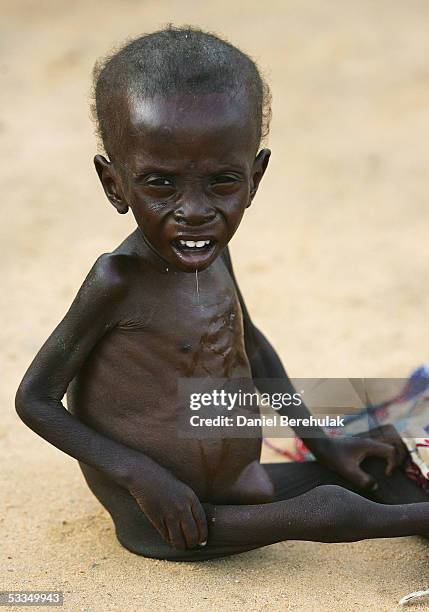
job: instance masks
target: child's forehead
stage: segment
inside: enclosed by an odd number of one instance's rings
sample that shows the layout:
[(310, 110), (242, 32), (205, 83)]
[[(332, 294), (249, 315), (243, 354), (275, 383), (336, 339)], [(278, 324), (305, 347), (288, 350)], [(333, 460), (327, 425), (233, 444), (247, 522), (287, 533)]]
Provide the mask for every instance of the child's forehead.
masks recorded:
[(230, 93), (215, 93), (180, 93), (169, 96), (155, 96), (151, 98), (144, 98), (129, 94), (125, 105), (122, 106), (123, 112), (118, 118), (123, 124), (125, 131), (135, 135), (141, 132), (146, 135), (154, 133), (171, 137), (184, 132), (197, 134), (209, 130), (214, 133), (218, 132), (221, 137), (226, 132), (240, 134), (244, 132), (253, 132), (255, 127), (249, 102), (244, 96)]

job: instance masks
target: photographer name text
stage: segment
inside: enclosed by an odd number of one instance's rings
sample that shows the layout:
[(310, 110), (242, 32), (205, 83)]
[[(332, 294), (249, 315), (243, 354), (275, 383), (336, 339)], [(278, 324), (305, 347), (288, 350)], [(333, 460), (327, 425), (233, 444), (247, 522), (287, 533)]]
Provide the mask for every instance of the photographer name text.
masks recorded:
[(230, 416), (220, 415), (212, 417), (202, 417), (198, 415), (193, 415), (189, 418), (189, 422), (192, 427), (274, 427), (278, 426), (285, 427), (344, 427), (344, 417), (336, 416), (315, 417), (301, 418), (291, 418), (286, 415), (280, 415), (276, 414), (272, 416), (254, 416), (238, 415)]

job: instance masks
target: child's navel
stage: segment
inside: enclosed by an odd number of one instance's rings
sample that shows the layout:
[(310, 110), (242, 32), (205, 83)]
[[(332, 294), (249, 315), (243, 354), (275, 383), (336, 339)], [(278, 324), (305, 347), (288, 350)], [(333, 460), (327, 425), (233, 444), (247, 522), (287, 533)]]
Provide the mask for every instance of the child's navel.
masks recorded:
[(179, 346), (179, 349), (181, 352), (188, 353), (192, 351), (192, 344), (189, 342), (181, 342)]

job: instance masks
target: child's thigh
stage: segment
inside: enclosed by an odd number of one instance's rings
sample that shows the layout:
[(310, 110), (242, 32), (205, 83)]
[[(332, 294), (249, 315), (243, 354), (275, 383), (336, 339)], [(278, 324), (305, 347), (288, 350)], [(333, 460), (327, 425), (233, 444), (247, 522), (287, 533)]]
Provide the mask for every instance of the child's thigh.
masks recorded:
[(333, 472), (321, 465), (317, 461), (268, 464), (263, 465), (275, 486), (276, 501), (286, 500), (304, 493), (318, 486), (332, 484), (341, 486), (380, 503), (391, 504), (405, 504), (429, 501), (429, 495), (420, 487), (407, 477), (404, 466), (396, 468), (390, 477), (385, 475), (386, 464), (384, 460), (373, 456), (364, 460), (361, 467), (376, 479), (379, 488), (374, 492), (364, 492), (355, 488), (352, 484)]
[(330, 470), (322, 466), (316, 461), (309, 461), (305, 462), (288, 462), (268, 464), (262, 464), (274, 485), (275, 491), (275, 501), (286, 500), (300, 495), (318, 486), (330, 484), (342, 486), (349, 489), (353, 489), (352, 485), (342, 478)]

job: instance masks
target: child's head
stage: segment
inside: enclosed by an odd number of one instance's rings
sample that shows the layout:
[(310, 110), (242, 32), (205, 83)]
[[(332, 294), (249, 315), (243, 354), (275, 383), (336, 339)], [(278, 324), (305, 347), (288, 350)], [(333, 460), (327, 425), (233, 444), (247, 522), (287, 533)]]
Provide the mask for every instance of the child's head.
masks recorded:
[(131, 208), (147, 244), (169, 264), (187, 271), (203, 268), (210, 264), (231, 239), (256, 191), (269, 159), (269, 152), (266, 148), (256, 155), (261, 139), (268, 133), (270, 114), (270, 93), (254, 62), (235, 47), (215, 36), (190, 27), (169, 28), (136, 39), (96, 66), (94, 73), (94, 112), (100, 137), (110, 161), (101, 156), (95, 158), (96, 167), (107, 196), (118, 212), (123, 213)]

